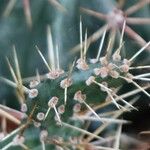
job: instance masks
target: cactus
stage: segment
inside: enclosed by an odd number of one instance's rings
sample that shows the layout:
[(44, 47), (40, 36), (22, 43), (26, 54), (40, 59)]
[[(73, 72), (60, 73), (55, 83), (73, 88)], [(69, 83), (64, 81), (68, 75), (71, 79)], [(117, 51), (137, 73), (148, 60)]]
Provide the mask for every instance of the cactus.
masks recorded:
[[(80, 39), (79, 50), (80, 54), (76, 56), (73, 56), (71, 61), (63, 66), (61, 58), (62, 54), (61, 49), (55, 41), (55, 32), (53, 37), (49, 26), (47, 26), (47, 40), (48, 50), (47, 55), (44, 55), (38, 44), (35, 48), (38, 55), (37, 60), (41, 59), (46, 70), (44, 73), (38, 69), (35, 76), (24, 78), (22, 76), (22, 69), (19, 64), (18, 49), (13, 46), (13, 60), (10, 61), (10, 57), (6, 58), (11, 77), (13, 80), (1, 76), (0, 80), (15, 89), (20, 109), (19, 111), (10, 108), (0, 104), (0, 112), (2, 115), (2, 129), (6, 130), (6, 119), (18, 126), (10, 132), (2, 132), (0, 144), (2, 150), (11, 149), (61, 149), (68, 150), (66, 149), (92, 150), (99, 149), (114, 150), (122, 148), (120, 142), (123, 123), (124, 124), (130, 123), (130, 121), (121, 118), (122, 114), (125, 112), (138, 109), (133, 105), (140, 97), (135, 95), (142, 91), (149, 99), (150, 95), (147, 91), (149, 87), (148, 80), (149, 73), (145, 73), (138, 75), (132, 70), (143, 69), (149, 69), (150, 65), (142, 65), (138, 66), (133, 62), (147, 49), (149, 49), (150, 42), (141, 43), (142, 47), (131, 56), (125, 56), (122, 54), (125, 50), (124, 38), (124, 34), (126, 30), (126, 20), (123, 21), (120, 26), (121, 31), (119, 43), (115, 49), (114, 46), (115, 36), (111, 35), (107, 40), (106, 35), (109, 26), (102, 27), (101, 34), (102, 36), (96, 56), (92, 56), (88, 55), (92, 49), (90, 46), (91, 42), (91, 38), (88, 38), (88, 30), (84, 30), (82, 17), (80, 17), (79, 25), (79, 41)], [(32, 19), (28, 0), (24, 0), (24, 10), (28, 27), (32, 30), (34, 23)], [(61, 4), (54, 0), (49, 0), (50, 4), (65, 14), (67, 10)], [(119, 91), (123, 84), (132, 84), (135, 88), (120, 94)], [(145, 84), (140, 84), (136, 81), (145, 81)], [(126, 99), (131, 96), (135, 96), (129, 100)], [(73, 49), (70, 53), (74, 53)], [(5, 15), (8, 13), (6, 10)]]

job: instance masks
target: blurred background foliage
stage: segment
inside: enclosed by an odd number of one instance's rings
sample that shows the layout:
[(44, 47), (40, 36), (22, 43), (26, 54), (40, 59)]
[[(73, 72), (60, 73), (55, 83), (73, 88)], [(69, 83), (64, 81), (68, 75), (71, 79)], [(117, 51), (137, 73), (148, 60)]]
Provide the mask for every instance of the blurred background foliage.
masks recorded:
[[(88, 30), (88, 36), (89, 36), (99, 29), (104, 23), (104, 22), (91, 16), (85, 15), (80, 12), (80, 7), (84, 7), (104, 13), (108, 13), (116, 6), (118, 1), (112, 0), (59, 0), (66, 10), (59, 9), (48, 0), (30, 0), (30, 7), (32, 22), (32, 27), (27, 24), (25, 13), (24, 10), (23, 0), (14, 0), (15, 3), (12, 9), (9, 14), (6, 14), (6, 9), (9, 2), (13, 0), (0, 0), (0, 75), (5, 77), (11, 79), (7, 63), (5, 59), (7, 55), (12, 61), (12, 45), (15, 45), (17, 52), (21, 70), (22, 76), (23, 78), (35, 75), (36, 68), (40, 73), (40, 74), (48, 72), (47, 71), (35, 49), (35, 45), (38, 45), (45, 57), (47, 57), (47, 42), (46, 31), (47, 25), (51, 26), (53, 38), (54, 43), (59, 45), (60, 54), (61, 58), (61, 63), (63, 68), (68, 68), (68, 61), (73, 59), (77, 54), (72, 55), (71, 50), (75, 45), (79, 43), (79, 25), (80, 15), (82, 15), (83, 26), (85, 33), (85, 28), (89, 29)], [(10, 87), (0, 82), (0, 103), (6, 102), (4, 103), (9, 106), (14, 108), (18, 108), (17, 102), (14, 91)], [(127, 36), (125, 36), (125, 52), (128, 57), (132, 56), (140, 47), (136, 42), (132, 40)], [(131, 26), (137, 33), (143, 37), (146, 41), (150, 41), (150, 29), (149, 25), (138, 25), (134, 26)], [(146, 5), (141, 9), (131, 16), (146, 17), (150, 17), (150, 6)], [(150, 62), (149, 56), (149, 52), (147, 51), (140, 56), (135, 63), (139, 65), (146, 64)], [(96, 55), (99, 43), (99, 40), (98, 40), (90, 46), (88, 53), (89, 57), (93, 57)], [(123, 10), (138, 2), (138, 0), (124, 0), (124, 5)], [(139, 104), (146, 106), (149, 100), (145, 97), (143, 95)], [(126, 87), (121, 90), (125, 92)], [(133, 114), (133, 118), (135, 117)]]

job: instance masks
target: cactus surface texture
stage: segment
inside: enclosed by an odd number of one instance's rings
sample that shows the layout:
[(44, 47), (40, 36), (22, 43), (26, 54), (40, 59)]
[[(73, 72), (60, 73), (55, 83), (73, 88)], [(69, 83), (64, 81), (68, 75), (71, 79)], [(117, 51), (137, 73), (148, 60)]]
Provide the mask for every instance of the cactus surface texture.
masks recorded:
[[(123, 114), (135, 114), (140, 111), (141, 107), (148, 108), (150, 97), (149, 89), (150, 73), (150, 61), (149, 57), (150, 53), (150, 27), (150, 0), (135, 0), (131, 1), (127, 0), (61, 0), (6, 0), (2, 0), (0, 8), (0, 75), (0, 150), (8, 150), (74, 150), (132, 150), (131, 144), (135, 150), (145, 150), (149, 148), (150, 138), (148, 128), (142, 128), (131, 136), (130, 132), (125, 132), (124, 127), (128, 127), (134, 123)], [(141, 137), (146, 135), (146, 140), (138, 139), (138, 133)], [(143, 116), (141, 123), (146, 123)]]

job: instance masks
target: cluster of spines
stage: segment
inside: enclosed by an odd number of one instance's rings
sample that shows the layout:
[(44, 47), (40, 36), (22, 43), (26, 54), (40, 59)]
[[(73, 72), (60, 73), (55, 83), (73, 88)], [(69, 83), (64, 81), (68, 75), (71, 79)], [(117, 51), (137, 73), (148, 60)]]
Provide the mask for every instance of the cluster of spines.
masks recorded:
[[(85, 35), (85, 40), (84, 47), (82, 47), (82, 23), (80, 20), (80, 43), (81, 47), (80, 52), (80, 58), (74, 62), (69, 72), (65, 78), (60, 81), (60, 86), (64, 91), (64, 104), (57, 107), (58, 100), (59, 102), (59, 97), (54, 96), (50, 98), (46, 107), (48, 108), (46, 113), (40, 112), (37, 113), (36, 118), (32, 118), (27, 119), (27, 123), (33, 119), (38, 120), (39, 121), (33, 121), (36, 127), (40, 127), (42, 123), (46, 120), (51, 109), (54, 109), (55, 114), (54, 118), (59, 125), (76, 130), (84, 134), (86, 134), (90, 137), (84, 140), (88, 143), (83, 143), (84, 139), (80, 140), (76, 143), (73, 143), (74, 146), (87, 146), (88, 144), (92, 147), (107, 149), (106, 147), (99, 147), (87, 142), (89, 142), (94, 138), (104, 141), (106, 140), (97, 135), (107, 126), (111, 123), (117, 123), (121, 124), (129, 122), (128, 121), (116, 119), (119, 116), (124, 112), (132, 109), (136, 109), (132, 104), (124, 100), (123, 96), (118, 96), (115, 91), (108, 87), (108, 82), (99, 82), (95, 79), (99, 78), (104, 79), (109, 76), (116, 79), (120, 78), (132, 83), (139, 89), (135, 92), (143, 91), (148, 97), (150, 97), (149, 93), (144, 88), (139, 86), (134, 80), (135, 79), (143, 80), (148, 81), (145, 77), (149, 76), (149, 73), (135, 76), (129, 73), (130, 69), (135, 69), (131, 66), (134, 59), (150, 45), (150, 41), (134, 55), (128, 60), (126, 59), (122, 60), (120, 54), (121, 44), (122, 46), (123, 33), (122, 35), (120, 44), (118, 50), (113, 54), (111, 59), (108, 55), (110, 48), (108, 43), (107, 53), (104, 57), (100, 57), (101, 52), (105, 37), (106, 31), (103, 34), (102, 40), (100, 46), (96, 59), (92, 59), (90, 62), (94, 63), (99, 64), (99, 67), (94, 68), (92, 74), (85, 82), (86, 85), (89, 86), (92, 84), (96, 84), (100, 87), (102, 91), (106, 92), (108, 96), (108, 102), (114, 104), (118, 109), (117, 113), (115, 113), (114, 118), (106, 118), (96, 113), (97, 108), (91, 107), (86, 101), (86, 94), (82, 92), (82, 89), (75, 92), (74, 94), (74, 98), (77, 102), (73, 108), (74, 112), (70, 119), (77, 120), (90, 120), (90, 121), (94, 120), (99, 121), (103, 123), (93, 134), (85, 130), (62, 121), (61, 116), (65, 111), (65, 106), (68, 104), (67, 95), (68, 88), (73, 88), (74, 82), (71, 75), (76, 64), (76, 68), (83, 71), (83, 72), (90, 69), (90, 66), (87, 62), (86, 54), (87, 52), (87, 31)], [(32, 99), (38, 96), (38, 91), (36, 88), (40, 83), (40, 76), (37, 74), (36, 78), (31, 81), (29, 85), (30, 89), (24, 86), (22, 82), (17, 56), (14, 49), (14, 55), (16, 74), (13, 68), (10, 64), (8, 59), (8, 64), (12, 75), (15, 82), (9, 80), (4, 78), (2, 78), (5, 82), (12, 86), (16, 88), (20, 94), (25, 93)], [(48, 28), (49, 49), (50, 59), (50, 63), (48, 63), (41, 52), (38, 47), (36, 47), (38, 52), (49, 71), (46, 75), (44, 75), (42, 80), (54, 80), (60, 77), (64, 72), (61, 68), (60, 70), (59, 61), (58, 48), (56, 48), (56, 54), (54, 54), (53, 44), (52, 43), (52, 39), (49, 27)], [(13, 141), (4, 147), (3, 150), (15, 145), (19, 145), (23, 147), (27, 146), (23, 144), (25, 140), (18, 134)], [(42, 130), (40, 136), (40, 140), (42, 144), (43, 150), (45, 149), (45, 143), (48, 137), (48, 130)], [(29, 109), (25, 103), (25, 98), (20, 100), (21, 106), (21, 111), (25, 113)], [(81, 106), (83, 103), (89, 111), (87, 111), (84, 115), (80, 115)], [(27, 127), (23, 125), (18, 129), (9, 136), (11, 136), (17, 132), (21, 131)], [(124, 106), (121, 105), (116, 101), (119, 100), (126, 104)], [(139, 68), (149, 68), (149, 66), (139, 66)], [(121, 126), (120, 125), (117, 133), (121, 134), (120, 133)], [(121, 32), (124, 33), (125, 23)], [(62, 146), (65, 145), (65, 141), (62, 140)], [(2, 141), (6, 140), (7, 136), (2, 140)], [(16, 139), (21, 142), (16, 143)], [(57, 61), (54, 60), (55, 56)], [(58, 146), (60, 147), (59, 144), (55, 144)], [(131, 95), (135, 93), (133, 91)], [(126, 97), (131, 94), (127, 94)], [(113, 149), (115, 148), (107, 148), (109, 149)], [(34, 109), (32, 112), (34, 113)], [(30, 113), (28, 117), (32, 115), (30, 115)], [(91, 118), (91, 114), (93, 115)]]

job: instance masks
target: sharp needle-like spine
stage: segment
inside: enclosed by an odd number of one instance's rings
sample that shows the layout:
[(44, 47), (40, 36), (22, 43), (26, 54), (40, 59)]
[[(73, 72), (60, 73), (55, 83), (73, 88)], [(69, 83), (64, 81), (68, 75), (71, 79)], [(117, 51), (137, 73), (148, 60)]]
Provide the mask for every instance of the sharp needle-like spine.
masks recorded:
[(126, 20), (124, 20), (123, 26), (121, 34), (120, 42), (119, 46), (120, 48), (123, 42), (123, 39), (125, 30), (126, 24)]
[(114, 93), (113, 94), (114, 96), (118, 98), (124, 103), (129, 106), (135, 110), (139, 110), (136, 108), (126, 101), (121, 97)]
[(22, 85), (22, 80), (20, 71), (18, 59), (16, 51), (15, 46), (13, 46), (13, 50), (14, 58), (15, 66), (16, 74), (18, 79), (18, 83), (21, 87)]
[(45, 121), (50, 111), (51, 107), (49, 107), (45, 115), (44, 119)]
[(11, 142), (9, 143), (0, 150), (6, 150), (10, 148), (12, 145), (13, 147), (13, 142)]
[(150, 78), (132, 78), (134, 79), (144, 81), (150, 81)]
[(25, 127), (25, 124), (23, 124), (23, 125), (14, 130), (3, 138), (0, 142), (4, 142), (5, 141), (9, 138), (16, 134), (20, 131)]
[(107, 28), (107, 26), (103, 33), (100, 43), (99, 48), (96, 59), (98, 62), (98, 60), (100, 57), (103, 46), (106, 34)]
[(131, 70), (134, 69), (149, 69), (150, 67), (150, 65), (146, 65), (148, 66), (140, 66), (132, 67), (128, 68)]
[(57, 44), (56, 46), (56, 55), (57, 65), (57, 69), (61, 69), (60, 68), (59, 55), (59, 49)]
[(83, 133), (91, 136), (94, 138), (98, 139), (103, 140), (103, 138), (96, 135), (87, 131), (87, 130), (82, 129), (77, 127), (64, 122), (62, 122), (62, 125), (66, 127), (70, 128)]
[(119, 124), (119, 125), (116, 135), (116, 139), (114, 144), (114, 148), (115, 150), (119, 149), (120, 145), (120, 141), (122, 128), (122, 124)]
[[(109, 124), (110, 123), (106, 123), (104, 124), (98, 128), (94, 131), (94, 134), (99, 135)], [(118, 118), (124, 111), (124, 109), (120, 109), (117, 114), (116, 112), (112, 117), (114, 118)], [(137, 101), (138, 97), (134, 98), (134, 99), (130, 101), (131, 105), (132, 105)], [(88, 142), (90, 142), (93, 138), (94, 137), (90, 136), (88, 137), (87, 137), (85, 141)], [(127, 105), (125, 107), (127, 110), (129, 106)]]
[(5, 110), (0, 109), (0, 116), (1, 116), (5, 117), (13, 122), (18, 125), (22, 122), (16, 118), (12, 115), (7, 112), (3, 111)]
[(107, 93), (117, 108), (120, 109), (119, 105), (118, 104), (113, 97), (111, 93), (113, 91), (102, 84), (99, 83), (94, 80), (93, 81), (94, 83), (105, 89)]
[(115, 101), (115, 100), (112, 95), (108, 90), (107, 92), (112, 101), (119, 110), (120, 108), (119, 104)]
[(40, 83), (41, 82), (40, 75), (38, 69), (36, 69), (36, 80)]
[(59, 123), (62, 125), (62, 121), (61, 120), (58, 112), (56, 108), (56, 106), (53, 107), (56, 115)]
[(16, 84), (18, 84), (18, 81), (14, 71), (10, 63), (8, 58), (6, 57), (7, 62), (12, 76)]
[(146, 73), (142, 74), (132, 77), (137, 79), (143, 77), (141, 78), (145, 77), (150, 76), (150, 73)]
[(7, 5), (3, 13), (4, 18), (5, 17), (8, 17), (13, 9), (17, 0), (10, 0)]
[(82, 35), (82, 19), (80, 15), (80, 58), (83, 58), (83, 49), (82, 51), (83, 47), (82, 40), (83, 42)]
[[(123, 124), (130, 123), (130, 121), (118, 119), (110, 118), (102, 118), (100, 119), (104, 122), (114, 123), (119, 124), (125, 123)], [(71, 119), (76, 120), (83, 120), (96, 121), (100, 121), (97, 117), (89, 116), (74, 116), (76, 117), (72, 117)]]
[(41, 141), (42, 146), (42, 150), (46, 150), (45, 147), (45, 142), (43, 141)]
[(150, 94), (146, 91), (140, 86), (135, 82), (133, 81), (132, 83), (138, 88), (146, 95), (149, 97), (150, 97)]
[(127, 81), (128, 83), (130, 81), (132, 83), (139, 89), (146, 95), (149, 97), (150, 97), (150, 94), (146, 91), (144, 90), (146, 89), (144, 89), (135, 82), (132, 80), (128, 78), (121, 76), (119, 77)]
[(83, 54), (84, 60), (86, 60), (86, 56), (87, 48), (87, 30), (86, 28), (85, 36), (84, 49), (84, 53)]
[(64, 90), (64, 102), (66, 106), (67, 100), (67, 86)]
[(53, 44), (51, 31), (50, 26), (47, 26), (47, 39), (48, 47), (48, 51), (49, 65), (51, 65), (52, 70), (55, 70), (56, 69), (55, 62), (54, 48)]
[(99, 115), (88, 105), (84, 100), (83, 102), (90, 111), (103, 123), (104, 123), (101, 119)]
[(51, 70), (51, 69), (48, 63), (44, 57), (40, 50), (37, 46), (35, 46), (38, 52), (42, 59), (44, 63), (48, 69), (50, 72)]
[(131, 62), (140, 54), (148, 47), (150, 46), (150, 40), (146, 45), (139, 50), (138, 51), (138, 52), (133, 55), (130, 59), (129, 61)]
[[(16, 83), (8, 79), (1, 77), (0, 76), (0, 80), (5, 83), (9, 85), (14, 88), (17, 88), (18, 87)], [(27, 92), (28, 94), (29, 90), (27, 87), (23, 86), (23, 89), (26, 94)]]

